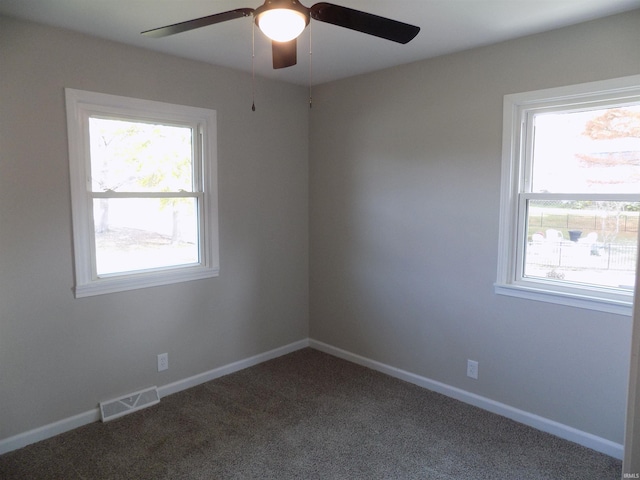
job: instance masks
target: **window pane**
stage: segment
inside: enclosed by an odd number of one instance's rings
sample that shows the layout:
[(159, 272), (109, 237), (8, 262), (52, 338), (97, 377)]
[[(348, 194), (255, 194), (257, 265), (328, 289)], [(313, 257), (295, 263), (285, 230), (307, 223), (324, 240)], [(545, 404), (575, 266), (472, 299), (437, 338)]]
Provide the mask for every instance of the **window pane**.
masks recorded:
[(166, 192), (193, 191), (192, 146), (192, 128), (101, 118), (89, 118), (90, 130), (92, 191), (141, 192)]
[(548, 113), (535, 115), (534, 122), (532, 193), (640, 193), (640, 105), (617, 108), (609, 108), (567, 113)]
[(640, 202), (604, 201), (587, 201), (528, 200), (527, 213), (527, 240), (525, 248), (524, 277), (537, 278), (628, 290), (632, 290), (635, 283), (636, 257)]
[(95, 233), (96, 267), (98, 276), (108, 274), (199, 263), (197, 215), (197, 200), (193, 198), (149, 199), (94, 199), (93, 210)]

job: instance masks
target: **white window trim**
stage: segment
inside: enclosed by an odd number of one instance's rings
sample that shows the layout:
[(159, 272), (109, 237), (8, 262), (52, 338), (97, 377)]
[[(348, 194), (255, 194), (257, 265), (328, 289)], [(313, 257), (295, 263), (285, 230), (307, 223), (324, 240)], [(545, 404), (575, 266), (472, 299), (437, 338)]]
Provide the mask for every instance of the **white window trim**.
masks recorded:
[(626, 293), (613, 293), (605, 289), (592, 288), (586, 289), (560, 286), (556, 283), (539, 280), (534, 281), (517, 278), (517, 265), (521, 240), (517, 222), (520, 217), (518, 213), (518, 198), (521, 184), (525, 181), (525, 175), (523, 161), (526, 146), (520, 140), (526, 127), (525, 116), (535, 111), (554, 109), (581, 104), (588, 106), (596, 105), (600, 102), (623, 101), (638, 101), (640, 97), (640, 75), (562, 87), (508, 95), (504, 96), (503, 117), (502, 171), (500, 215), (496, 293), (511, 296), (630, 316), (632, 312), (633, 292)]
[[(77, 298), (170, 284), (186, 281), (215, 277), (219, 275), (218, 202), (217, 195), (217, 155), (216, 112), (212, 110), (85, 91), (65, 88), (66, 101), (70, 172), (75, 270), (75, 294)], [(98, 277), (95, 273), (95, 253), (93, 243), (92, 203), (87, 191), (91, 188), (88, 136), (88, 117), (96, 114), (127, 116), (132, 118), (190, 125), (199, 133), (199, 159), (201, 166), (204, 211), (201, 217), (200, 246), (200, 261), (197, 265), (180, 266)]]

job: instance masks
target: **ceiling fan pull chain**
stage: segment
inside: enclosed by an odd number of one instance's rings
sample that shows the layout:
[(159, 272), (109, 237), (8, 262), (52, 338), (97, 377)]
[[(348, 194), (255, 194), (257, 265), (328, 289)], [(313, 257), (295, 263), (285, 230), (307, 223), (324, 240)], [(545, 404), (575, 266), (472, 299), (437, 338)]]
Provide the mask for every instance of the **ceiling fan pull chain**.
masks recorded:
[(308, 26), (309, 32), (309, 107), (311, 110), (312, 106), (312, 72), (313, 74), (312, 67), (312, 38), (311, 29), (312, 31), (311, 25)]
[(252, 106), (251, 108), (254, 113), (256, 109), (255, 106), (255, 26), (253, 21), (251, 21), (252, 37)]

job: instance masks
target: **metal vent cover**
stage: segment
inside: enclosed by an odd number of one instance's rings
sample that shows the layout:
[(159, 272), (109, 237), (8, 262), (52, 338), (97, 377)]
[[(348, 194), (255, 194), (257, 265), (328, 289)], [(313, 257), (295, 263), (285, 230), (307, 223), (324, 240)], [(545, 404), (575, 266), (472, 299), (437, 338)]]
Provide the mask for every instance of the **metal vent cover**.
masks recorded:
[(156, 404), (160, 402), (157, 387), (154, 386), (147, 389), (131, 393), (118, 398), (100, 402), (100, 406), (101, 418), (103, 422), (109, 421), (133, 412)]

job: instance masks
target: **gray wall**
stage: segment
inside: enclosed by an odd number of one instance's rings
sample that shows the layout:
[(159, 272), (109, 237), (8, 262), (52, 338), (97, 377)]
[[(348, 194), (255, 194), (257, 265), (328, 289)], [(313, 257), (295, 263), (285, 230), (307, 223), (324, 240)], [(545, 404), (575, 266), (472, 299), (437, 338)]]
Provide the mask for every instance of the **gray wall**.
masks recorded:
[[(64, 31), (0, 18), (0, 440), (96, 408), (98, 402), (149, 385), (164, 385), (308, 337), (308, 105), (306, 88), (258, 80), (256, 87), (256, 113), (251, 112), (251, 76)], [(218, 141), (221, 274), (218, 278), (81, 299), (73, 298), (72, 241), (64, 87), (88, 90), (214, 109), (218, 111)], [(156, 353), (169, 352), (170, 370), (159, 374), (156, 370)]]
[[(310, 326), (311, 338), (617, 442), (623, 444), (632, 319), (628, 317), (496, 295), (493, 290), (497, 260), (503, 95), (640, 73), (640, 10), (606, 19), (314, 87), (314, 102), (310, 122)], [(479, 360), (480, 378), (476, 381), (466, 378), (467, 358)]]
[[(251, 79), (248, 75), (50, 28), (0, 17), (0, 440), (94, 408), (100, 400), (147, 385), (163, 385), (308, 337), (622, 443), (631, 329), (631, 318), (495, 295), (503, 98), (506, 94), (640, 73), (640, 11), (316, 87), (310, 118), (304, 88), (257, 80), (257, 113), (250, 112)], [(220, 278), (75, 300), (73, 296), (70, 201), (63, 87), (212, 108), (218, 111), (221, 256)], [(467, 357), (480, 361), (480, 380), (472, 381), (464, 376)], [(156, 373), (155, 354), (169, 351), (171, 369)]]

